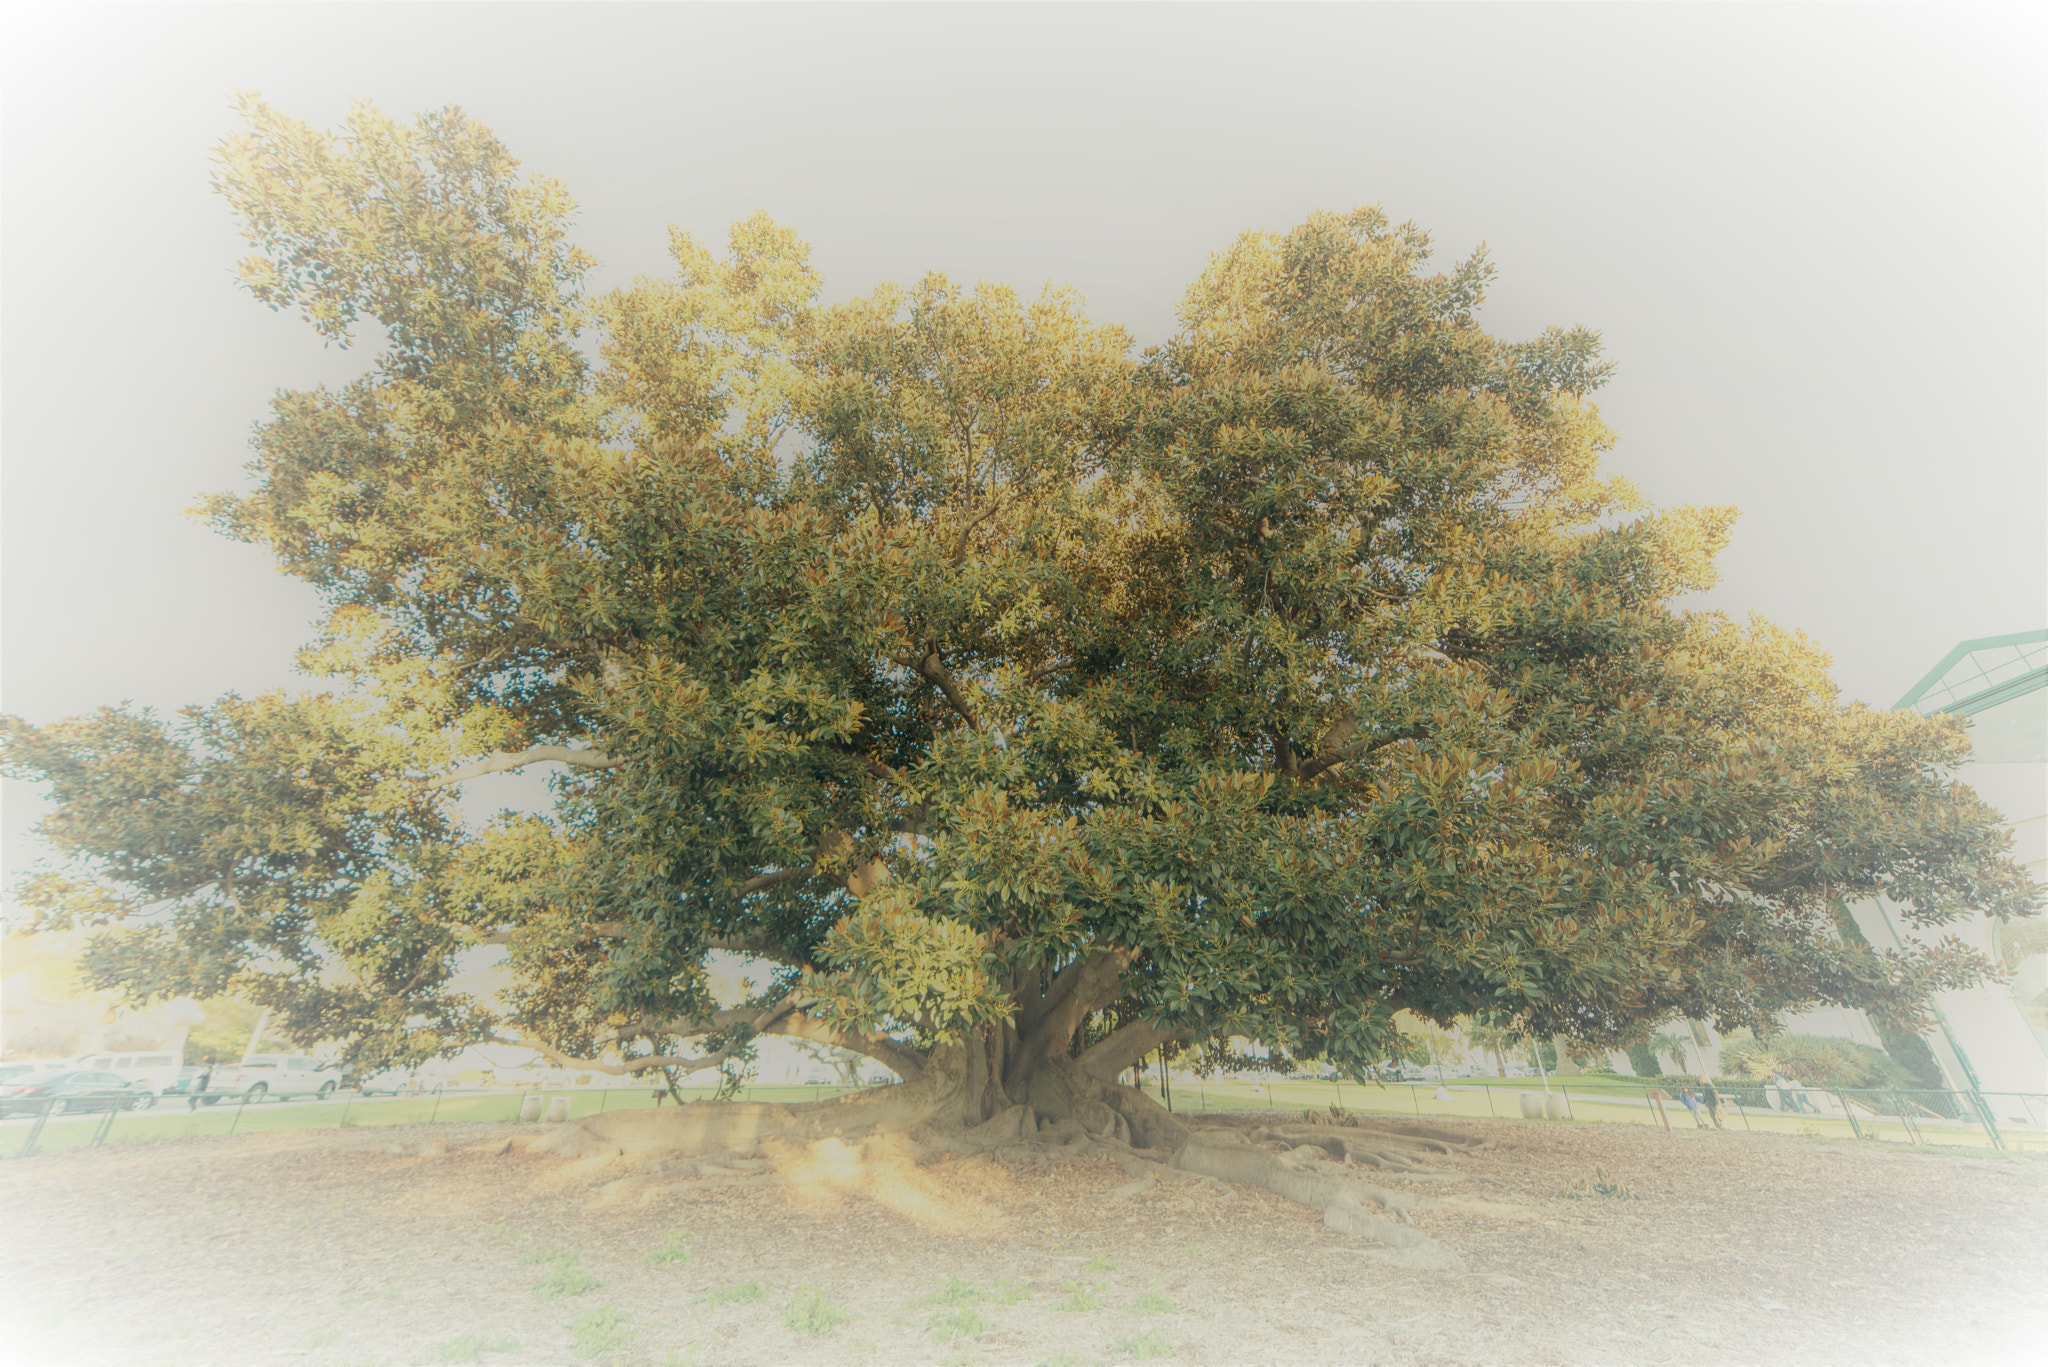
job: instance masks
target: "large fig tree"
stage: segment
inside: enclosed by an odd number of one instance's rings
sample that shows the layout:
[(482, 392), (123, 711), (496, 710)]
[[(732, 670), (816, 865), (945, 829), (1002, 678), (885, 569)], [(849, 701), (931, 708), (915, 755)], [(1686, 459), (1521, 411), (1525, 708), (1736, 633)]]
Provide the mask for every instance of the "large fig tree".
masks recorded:
[[(509, 1038), (610, 1070), (711, 1067), (770, 1033), (872, 1055), (904, 1083), (820, 1108), (689, 1108), (697, 1146), (873, 1127), (1079, 1137), (1267, 1180), (1245, 1157), (1192, 1159), (1187, 1126), (1116, 1079), (1152, 1049), (1243, 1039), (1359, 1072), (1390, 1052), (1399, 1009), (1614, 1044), (1677, 1014), (1753, 1026), (1819, 1001), (1912, 1021), (1934, 988), (1972, 981), (1987, 967), (1957, 947), (1880, 953), (1836, 931), (1844, 901), (1882, 891), (1919, 923), (2032, 910), (1993, 813), (1942, 773), (1968, 753), (1955, 725), (1837, 704), (1821, 653), (1799, 636), (1671, 606), (1711, 581), (1730, 510), (1653, 511), (1598, 463), (1611, 438), (1588, 399), (1608, 370), (1587, 330), (1504, 343), (1480, 329), (1484, 255), (1433, 274), (1427, 236), (1370, 208), (1231, 243), (1188, 290), (1173, 340), (1142, 354), (1068, 295), (926, 279), (827, 307), (803, 242), (763, 216), (735, 225), (723, 256), (674, 232), (675, 275), (586, 301), (568, 197), (454, 110), (402, 126), (364, 107), (333, 137), (250, 100), (217, 179), (254, 247), (244, 286), (335, 340), (381, 335), (377, 364), (345, 389), (280, 394), (255, 439), (255, 492), (208, 500), (208, 516), (326, 595), (326, 631), (304, 663), (337, 681), (331, 696), (220, 701), (172, 723), (124, 710), (7, 734), (10, 770), (48, 782), (57, 808), (44, 833), (74, 865), (21, 891), (47, 921), (125, 922), (96, 941), (92, 973), (137, 995), (238, 990), (370, 1062)], [(543, 762), (557, 765), (555, 811), (466, 834), (447, 805), (463, 780)], [(713, 950), (765, 962), (756, 999), (720, 1007), (705, 972)], [(503, 994), (465, 997), (451, 980), (481, 945), (507, 947)]]

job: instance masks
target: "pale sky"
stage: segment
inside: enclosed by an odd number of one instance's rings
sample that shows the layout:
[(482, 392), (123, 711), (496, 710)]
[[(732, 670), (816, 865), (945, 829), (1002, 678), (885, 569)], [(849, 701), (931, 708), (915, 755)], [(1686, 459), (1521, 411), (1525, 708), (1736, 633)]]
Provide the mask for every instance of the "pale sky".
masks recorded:
[[(960, 280), (1075, 284), (1096, 316), (1155, 344), (1204, 259), (1246, 228), (1286, 229), (1312, 210), (1375, 203), (1432, 231), (1445, 265), (1485, 241), (1499, 270), (1482, 322), (1502, 336), (1579, 323), (1601, 330), (1618, 373), (1599, 400), (1622, 442), (1610, 462), (1660, 504), (1734, 503), (1744, 511), (1719, 586), (1692, 604), (1805, 629), (1833, 653), (1843, 694), (1888, 707), (1958, 640), (2048, 625), (2048, 151), (2042, 22), (2020, 7), (1703, 6), (645, 5), (15, 6), (0, 29), (0, 519), (0, 707), (41, 723), (127, 699), (159, 709), (307, 682), (291, 669), (317, 605), (258, 549), (226, 542), (181, 513), (199, 492), (241, 487), (249, 431), (273, 391), (348, 379), (371, 357), (322, 348), (306, 325), (250, 302), (229, 275), (244, 246), (208, 182), (209, 148), (233, 128), (229, 92), (253, 88), (292, 116), (334, 127), (357, 95), (400, 117), (455, 103), (496, 130), (531, 171), (561, 178), (581, 204), (577, 240), (601, 259), (598, 290), (664, 271), (670, 222), (720, 244), (728, 222), (762, 208), (809, 238), (833, 299), (940, 268)], [(4, 785), (8, 875), (33, 856), (34, 789)]]

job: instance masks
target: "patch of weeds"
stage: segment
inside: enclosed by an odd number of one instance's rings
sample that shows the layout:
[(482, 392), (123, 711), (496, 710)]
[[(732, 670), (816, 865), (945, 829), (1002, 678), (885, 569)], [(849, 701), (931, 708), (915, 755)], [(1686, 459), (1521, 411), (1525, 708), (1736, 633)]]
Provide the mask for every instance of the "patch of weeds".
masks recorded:
[(758, 1281), (750, 1281), (717, 1290), (695, 1298), (695, 1303), (714, 1306), (752, 1302), (767, 1297), (767, 1287)]
[(1136, 1298), (1131, 1307), (1132, 1311), (1140, 1316), (1177, 1313), (1177, 1305), (1160, 1291), (1159, 1283), (1155, 1280), (1153, 1287)]
[(535, 1251), (524, 1256), (519, 1261), (523, 1264), (536, 1264), (553, 1262), (566, 1255), (552, 1245), (543, 1245)]
[(1018, 1279), (1003, 1279), (996, 1282), (992, 1298), (1000, 1304), (1014, 1304), (1032, 1299), (1034, 1294), (1026, 1284)]
[(640, 1330), (630, 1325), (630, 1316), (613, 1305), (601, 1305), (578, 1317), (571, 1328), (577, 1356), (596, 1357), (623, 1351), (639, 1336)]
[(702, 1346), (702, 1340), (691, 1342), (684, 1350), (671, 1350), (662, 1360), (660, 1367), (695, 1367), (697, 1350)]
[(657, 1264), (688, 1263), (695, 1256), (690, 1244), (694, 1237), (692, 1230), (684, 1229), (669, 1233), (661, 1247), (646, 1254), (641, 1259), (642, 1263)]
[(1094, 1273), (1107, 1272), (1118, 1270), (1119, 1266), (1118, 1262), (1101, 1252), (1097, 1251), (1091, 1254), (1089, 1261), (1085, 1265), (1082, 1271)]
[(1130, 1335), (1116, 1341), (1111, 1347), (1112, 1353), (1140, 1359), (1170, 1358), (1175, 1355), (1171, 1343), (1155, 1330), (1147, 1329), (1142, 1334)]
[(499, 1221), (490, 1225), (490, 1233), (499, 1242), (507, 1244), (516, 1244), (530, 1241), (532, 1234), (528, 1231), (515, 1229), (509, 1222)]
[(517, 1352), (519, 1347), (516, 1341), (488, 1339), (477, 1335), (467, 1335), (441, 1342), (433, 1349), (430, 1361), (438, 1363), (481, 1363), (486, 1354)]
[(934, 1338), (943, 1343), (965, 1338), (971, 1338), (994, 1330), (1000, 1326), (983, 1316), (974, 1305), (966, 1305), (936, 1316), (931, 1320), (930, 1329)]
[(1070, 1283), (1061, 1285), (1061, 1290), (1070, 1294), (1053, 1308), (1058, 1310), (1079, 1312), (1092, 1311), (1100, 1307), (1100, 1296), (1097, 1290), (1085, 1283), (1075, 1284)]
[(1619, 1179), (1608, 1178), (1603, 1169), (1597, 1167), (1592, 1179), (1580, 1178), (1568, 1185), (1559, 1193), (1569, 1199), (1597, 1199), (1634, 1200), (1642, 1199), (1635, 1192)]
[(580, 1266), (580, 1254), (569, 1253), (556, 1257), (548, 1274), (532, 1286), (533, 1293), (543, 1299), (583, 1295), (604, 1285)]
[(850, 1319), (849, 1315), (837, 1307), (817, 1289), (812, 1287), (800, 1287), (785, 1309), (784, 1324), (796, 1332), (815, 1335), (825, 1333)]
[(917, 1308), (936, 1306), (971, 1306), (980, 1302), (985, 1297), (978, 1287), (956, 1276), (948, 1278), (942, 1287), (916, 1303)]
[(313, 1331), (303, 1346), (308, 1349), (316, 1349), (338, 1343), (344, 1335), (338, 1330), (326, 1329)]

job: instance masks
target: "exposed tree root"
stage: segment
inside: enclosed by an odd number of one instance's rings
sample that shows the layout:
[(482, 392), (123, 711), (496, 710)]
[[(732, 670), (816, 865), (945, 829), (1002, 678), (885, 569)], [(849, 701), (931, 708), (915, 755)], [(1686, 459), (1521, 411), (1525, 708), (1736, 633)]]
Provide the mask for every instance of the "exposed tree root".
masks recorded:
[[(639, 1159), (651, 1178), (709, 1183), (814, 1181), (823, 1170), (842, 1188), (952, 1158), (983, 1156), (1009, 1165), (1109, 1159), (1133, 1179), (1109, 1192), (1110, 1201), (1128, 1201), (1165, 1182), (1190, 1182), (1226, 1199), (1235, 1183), (1253, 1185), (1319, 1210), (1327, 1227), (1376, 1245), (1357, 1251), (1408, 1267), (1463, 1270), (1457, 1253), (1413, 1226), (1415, 1212), (1441, 1210), (1512, 1219), (1529, 1217), (1518, 1207), (1393, 1188), (1365, 1180), (1367, 1175), (1434, 1184), (1464, 1180), (1465, 1174), (1444, 1170), (1480, 1145), (1451, 1131), (1404, 1123), (1336, 1124), (1255, 1116), (1176, 1117), (1143, 1094), (1065, 1067), (1045, 1069), (1022, 1090), (1030, 1099), (995, 1108), (984, 1118), (963, 1114), (957, 1091), (926, 1084), (932, 1073), (906, 1084), (803, 1105), (713, 1104), (613, 1112), (563, 1126), (525, 1146), (569, 1159)], [(877, 1169), (870, 1179), (856, 1175), (865, 1166)]]

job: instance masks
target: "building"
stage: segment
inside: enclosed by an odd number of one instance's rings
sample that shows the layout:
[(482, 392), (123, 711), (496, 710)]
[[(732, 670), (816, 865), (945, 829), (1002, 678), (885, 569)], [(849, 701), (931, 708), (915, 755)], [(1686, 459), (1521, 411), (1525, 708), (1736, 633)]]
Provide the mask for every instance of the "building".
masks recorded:
[[(1972, 761), (1954, 775), (2002, 814), (2014, 840), (2013, 854), (2037, 886), (2048, 885), (2048, 629), (1962, 642), (1929, 671), (1896, 705), (1927, 715), (1942, 713), (1967, 718), (1973, 749)], [(1995, 1093), (2048, 1093), (2048, 921), (2002, 924), (1982, 914), (1927, 932), (1912, 930), (1889, 902), (1881, 898), (1851, 908), (1859, 927), (1874, 946), (1885, 947), (1952, 933), (2009, 971), (2011, 981), (1938, 994), (1936, 1027), (1926, 1038), (1952, 1087)], [(1869, 1023), (1858, 1019), (1845, 1028), (1823, 1029), (1818, 1021), (1801, 1021), (1807, 1031), (1863, 1039)]]

